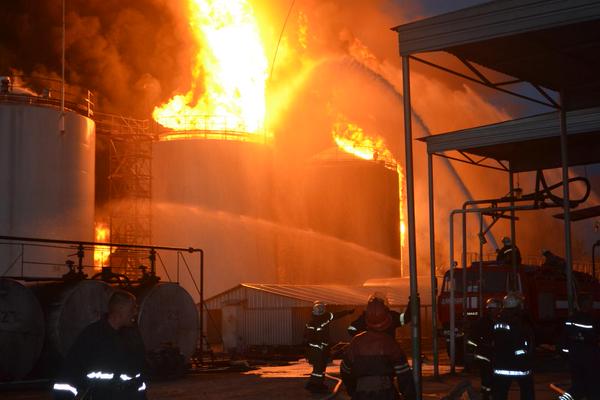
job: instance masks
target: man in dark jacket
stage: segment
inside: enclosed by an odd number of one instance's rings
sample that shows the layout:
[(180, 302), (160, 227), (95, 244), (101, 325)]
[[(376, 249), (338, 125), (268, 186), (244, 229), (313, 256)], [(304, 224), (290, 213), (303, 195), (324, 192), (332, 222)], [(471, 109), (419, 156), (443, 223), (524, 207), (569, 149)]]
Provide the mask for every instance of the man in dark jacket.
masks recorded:
[(598, 322), (593, 315), (593, 296), (586, 294), (579, 294), (579, 310), (565, 321), (561, 352), (568, 356), (571, 372), (571, 388), (559, 398), (565, 400), (577, 400), (581, 399), (600, 400), (600, 387), (597, 369), (600, 364), (600, 351), (599, 347), (600, 329)]
[[(392, 323), (390, 314), (382, 302), (374, 301), (368, 304), (366, 314), (367, 331), (356, 335), (346, 349), (340, 370), (343, 382), (352, 400), (395, 400), (399, 398), (398, 388), (406, 400), (414, 400), (416, 396), (412, 371), (400, 346), (386, 331)], [(397, 388), (394, 382), (395, 377), (397, 382)]]
[(533, 376), (534, 340), (533, 329), (522, 311), (522, 300), (519, 293), (508, 293), (503, 300), (503, 310), (493, 327), (491, 345), (491, 357), (493, 373), (492, 396), (493, 400), (506, 400), (513, 379), (520, 385), (520, 400), (534, 400), (535, 396)]
[(305, 387), (309, 391), (317, 393), (323, 393), (328, 391), (327, 387), (324, 383), (324, 376), (327, 364), (329, 361), (329, 329), (330, 323), (337, 319), (341, 318), (354, 312), (354, 310), (348, 310), (336, 312), (329, 312), (325, 303), (320, 301), (314, 301), (311, 320), (306, 324), (305, 333), (305, 340), (307, 344), (307, 350), (306, 355), (307, 359), (312, 366), (313, 370)]
[[(391, 325), (385, 330), (391, 337), (395, 338), (396, 329), (402, 326), (409, 324), (411, 319), (411, 307), (410, 300), (403, 314), (396, 311), (389, 309), (389, 302), (387, 296), (381, 292), (376, 292), (370, 296), (368, 300), (368, 304), (374, 301), (379, 301), (384, 305), (390, 314), (391, 320)], [(350, 336), (354, 336), (367, 330), (366, 317), (366, 311), (364, 311), (358, 318), (351, 323), (347, 329)]]
[(514, 255), (516, 258), (516, 264), (520, 266), (522, 261), (520, 251), (517, 246), (512, 244), (511, 238), (505, 237), (502, 239), (503, 247), (497, 250), (497, 262), (502, 265), (512, 265), (513, 249), (514, 247)]
[(502, 306), (502, 300), (491, 298), (486, 301), (484, 315), (473, 324), (467, 343), (469, 350), (473, 353), (480, 371), (481, 385), (481, 399), (486, 400), (490, 399), (493, 377), (491, 363), (491, 342), (494, 326), (499, 316)]
[(135, 326), (136, 306), (135, 297), (127, 292), (119, 290), (114, 293), (109, 302), (107, 316), (91, 324), (82, 331), (69, 351), (62, 370), (53, 386), (54, 396), (58, 399), (82, 399), (107, 400), (145, 399), (146, 384), (143, 377), (144, 357), (144, 347), (139, 332)]

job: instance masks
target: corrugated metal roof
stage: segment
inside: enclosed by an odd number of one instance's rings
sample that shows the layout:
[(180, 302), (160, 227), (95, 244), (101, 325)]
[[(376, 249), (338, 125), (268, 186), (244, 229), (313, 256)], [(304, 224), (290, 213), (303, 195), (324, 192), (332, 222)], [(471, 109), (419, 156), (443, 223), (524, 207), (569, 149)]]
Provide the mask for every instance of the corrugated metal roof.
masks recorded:
[[(490, 125), (425, 137), (418, 139), (427, 143), (427, 151), (431, 154), (452, 151), (461, 151), (483, 157), (509, 162), (511, 170), (517, 172), (558, 167), (560, 166), (560, 121), (558, 112), (552, 112)], [(569, 138), (569, 155), (568, 160), (570, 165), (580, 165), (600, 162), (600, 155), (596, 150), (600, 141), (600, 107), (567, 112), (567, 131)]]
[(346, 286), (342, 285), (296, 285), (274, 284), (256, 284), (244, 283), (242, 286), (282, 296), (304, 301), (308, 305), (312, 305), (313, 301), (320, 300), (332, 305), (364, 305), (369, 297), (374, 291), (379, 289), (387, 293), (390, 301), (390, 305), (403, 305), (407, 303), (407, 299), (406, 295), (401, 295), (398, 291), (383, 287)]
[(393, 29), (399, 33), (400, 51), (402, 55), (441, 50), (451, 47), (501, 37), (593, 20), (600, 18), (600, 3), (596, 0), (504, 0), (493, 1), (452, 12), (401, 25)]

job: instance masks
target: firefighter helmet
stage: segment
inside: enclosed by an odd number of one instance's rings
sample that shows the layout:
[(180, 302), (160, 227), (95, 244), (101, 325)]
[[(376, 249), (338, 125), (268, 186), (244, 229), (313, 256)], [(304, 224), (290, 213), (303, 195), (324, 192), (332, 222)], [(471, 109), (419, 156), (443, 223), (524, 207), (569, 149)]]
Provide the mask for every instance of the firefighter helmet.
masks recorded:
[(505, 237), (502, 238), (502, 243), (506, 246), (510, 246), (511, 244), (511, 240), (510, 238), (505, 236)]
[(316, 316), (320, 316), (326, 313), (326, 305), (324, 302), (320, 301), (314, 301), (312, 309), (312, 315)]
[(389, 308), (389, 300), (387, 296), (388, 295), (383, 292), (377, 291), (371, 295), (369, 296), (368, 303), (370, 303), (374, 301), (378, 301), (382, 303), (384, 306)]
[(391, 325), (392, 321), (388, 308), (380, 301), (372, 301), (368, 303), (366, 311), (366, 322), (368, 330), (379, 331), (383, 331), (387, 329)]
[(485, 305), (485, 309), (498, 309), (502, 308), (503, 303), (502, 300), (495, 298), (488, 298)]
[(519, 308), (523, 305), (523, 300), (521, 294), (517, 292), (511, 292), (504, 296), (504, 297), (502, 302), (505, 309), (512, 309)]

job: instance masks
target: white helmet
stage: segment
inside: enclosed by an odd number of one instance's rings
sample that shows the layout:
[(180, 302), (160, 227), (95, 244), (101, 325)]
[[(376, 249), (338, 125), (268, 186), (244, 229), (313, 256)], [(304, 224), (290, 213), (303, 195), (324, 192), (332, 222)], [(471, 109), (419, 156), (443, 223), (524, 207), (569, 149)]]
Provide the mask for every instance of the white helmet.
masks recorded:
[(324, 302), (320, 301), (314, 301), (312, 309), (312, 315), (316, 316), (320, 316), (326, 313), (326, 305)]
[(512, 309), (519, 308), (522, 306), (523, 302), (522, 296), (520, 293), (516, 292), (509, 292), (503, 299), (503, 307), (506, 309)]

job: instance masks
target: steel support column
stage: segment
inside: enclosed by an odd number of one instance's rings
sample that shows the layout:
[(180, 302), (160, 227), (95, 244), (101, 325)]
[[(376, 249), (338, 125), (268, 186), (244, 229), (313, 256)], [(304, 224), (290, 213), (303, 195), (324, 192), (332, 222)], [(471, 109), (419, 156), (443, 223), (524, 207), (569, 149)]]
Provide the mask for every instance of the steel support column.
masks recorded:
[[(511, 262), (514, 279), (513, 284), (517, 285), (518, 279), (517, 277), (518, 271), (517, 259), (515, 255), (516, 235), (515, 211), (511, 209), (510, 215), (511, 219), (510, 223), (510, 227), (511, 233), (510, 232), (511, 242)], [(514, 197), (514, 175), (512, 171), (509, 171), (509, 195), (511, 199), (510, 205), (513, 207), (515, 206)], [(513, 290), (519, 289), (516, 285)]]
[(449, 238), (450, 270), (450, 275), (449, 279), (450, 289), (449, 318), (450, 318), (449, 335), (450, 360), (451, 366), (451, 374), (455, 374), (456, 360), (456, 351), (455, 344), (456, 338), (455, 325), (455, 289), (456, 287), (454, 275), (455, 264), (454, 255), (454, 217), (455, 211), (450, 212), (449, 223), (450, 227)]
[(434, 208), (434, 196), (433, 173), (433, 155), (428, 153), (428, 171), (429, 219), (430, 241), (430, 270), (431, 278), (432, 324), (432, 339), (433, 361), (434, 376), (439, 378), (439, 355), (437, 331), (437, 286), (436, 271), (435, 248), (435, 231)]
[(403, 55), (402, 60), (403, 83), (404, 126), (405, 134), (405, 157), (407, 213), (408, 225), (410, 293), (412, 320), (411, 326), (412, 334), (412, 345), (413, 371), (415, 382), (417, 399), (421, 399), (422, 386), (421, 383), (421, 375), (420, 342), (421, 338), (420, 325), (420, 301), (418, 289), (417, 275), (416, 254), (415, 219), (414, 182), (413, 167), (411, 106), (410, 91), (409, 58)]
[(567, 127), (565, 103), (564, 93), (560, 92), (560, 99), (561, 107), (559, 111), (561, 136), (560, 135), (561, 154), (562, 170), (563, 192), (563, 211), (564, 215), (565, 243), (565, 249), (566, 269), (567, 285), (568, 305), (569, 315), (573, 314), (574, 308), (573, 277), (572, 270), (571, 226), (570, 207), (570, 193), (568, 179), (568, 148)]

